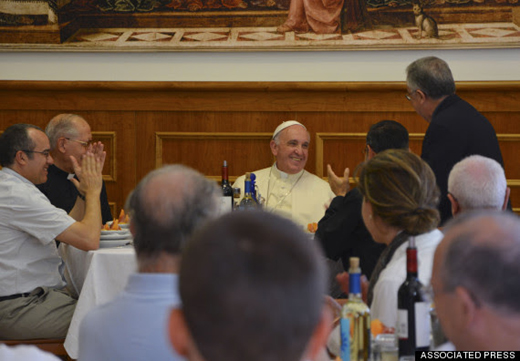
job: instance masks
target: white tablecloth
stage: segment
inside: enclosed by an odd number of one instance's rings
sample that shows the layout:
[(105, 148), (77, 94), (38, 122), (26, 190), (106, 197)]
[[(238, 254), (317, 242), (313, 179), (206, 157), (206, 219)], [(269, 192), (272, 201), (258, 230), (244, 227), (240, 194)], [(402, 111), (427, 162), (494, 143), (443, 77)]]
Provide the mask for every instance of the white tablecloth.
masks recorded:
[(64, 346), (70, 357), (74, 359), (78, 359), (78, 340), (80, 323), (88, 312), (96, 306), (110, 301), (124, 289), (130, 274), (136, 271), (136, 265), (135, 252), (132, 246), (121, 248), (107, 248), (86, 252), (67, 245), (62, 244), (60, 252), (67, 265), (67, 280), (80, 296), (66, 337)]

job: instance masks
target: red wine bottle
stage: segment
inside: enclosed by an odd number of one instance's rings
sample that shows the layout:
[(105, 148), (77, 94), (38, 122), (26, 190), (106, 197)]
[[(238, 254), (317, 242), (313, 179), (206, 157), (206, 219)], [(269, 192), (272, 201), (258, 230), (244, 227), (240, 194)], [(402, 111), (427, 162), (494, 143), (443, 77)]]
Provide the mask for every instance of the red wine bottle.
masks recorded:
[(418, 278), (417, 249), (415, 246), (415, 239), (411, 237), (406, 251), (407, 257), (407, 278), (398, 290), (398, 315), (397, 328), (399, 355), (400, 360), (414, 359), (415, 355), (415, 351), (428, 351), (430, 344), (430, 305), (425, 296), (422, 285)]
[(221, 184), (222, 192), (221, 209), (221, 213), (229, 212), (233, 210), (234, 200), (233, 195), (233, 190), (229, 182), (228, 175), (228, 168), (227, 161), (224, 159), (222, 169), (222, 177)]

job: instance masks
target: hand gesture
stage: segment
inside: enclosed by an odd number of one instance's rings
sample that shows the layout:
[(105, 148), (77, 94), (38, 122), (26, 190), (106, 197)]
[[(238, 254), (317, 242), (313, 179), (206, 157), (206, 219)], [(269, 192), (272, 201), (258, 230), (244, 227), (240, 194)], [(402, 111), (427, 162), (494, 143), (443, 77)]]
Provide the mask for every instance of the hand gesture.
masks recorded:
[(343, 178), (338, 177), (334, 172), (329, 164), (327, 164), (327, 169), (328, 181), (330, 185), (332, 192), (337, 196), (345, 196), (349, 190), (350, 187), (348, 179), (349, 179), (349, 168), (345, 168), (344, 174)]
[(89, 151), (84, 155), (80, 167), (79, 163), (74, 156), (70, 156), (74, 169), (74, 171), (80, 181), (73, 178), (71, 180), (82, 195), (85, 195), (90, 192), (94, 192), (98, 195), (100, 194), (102, 186), (102, 170), (106, 156), (106, 152), (101, 150), (96, 156), (93, 152)]
[(93, 153), (95, 157), (101, 157), (104, 149), (104, 145), (102, 142), (98, 141), (99, 142), (93, 142), (90, 147), (89, 150)]

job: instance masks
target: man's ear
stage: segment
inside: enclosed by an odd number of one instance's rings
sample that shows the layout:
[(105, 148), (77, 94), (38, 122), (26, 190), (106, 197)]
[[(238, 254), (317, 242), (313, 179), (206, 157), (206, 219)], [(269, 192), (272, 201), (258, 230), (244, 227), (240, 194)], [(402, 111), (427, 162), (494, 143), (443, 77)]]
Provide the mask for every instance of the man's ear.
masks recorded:
[(509, 201), (510, 193), (511, 189), (508, 187), (506, 189), (504, 202), (502, 208), (502, 210), (506, 210), (507, 209), (508, 201)]
[(367, 144), (367, 156), (368, 160), (372, 159), (377, 153), (372, 149), (370, 145)]
[(448, 193), (447, 197), (449, 198), (451, 205), (451, 211), (453, 216), (461, 212), (460, 206), (455, 198), (449, 193)]
[(324, 305), (322, 310), (320, 319), (308, 343), (307, 347), (306, 358), (309, 360), (316, 360), (321, 352), (324, 352), (328, 338), (332, 328), (333, 320), (333, 316), (331, 310), (328, 306)]
[(466, 288), (460, 286), (455, 289), (454, 292), (457, 298), (457, 302), (462, 306), (459, 308), (460, 312), (460, 319), (463, 327), (467, 330), (471, 329), (472, 324), (476, 321), (477, 312), (479, 307), (474, 299)]
[(60, 137), (57, 141), (56, 148), (59, 152), (64, 153), (65, 153), (66, 149), (65, 150), (65, 145), (67, 141), (68, 140), (64, 137)]
[(278, 146), (274, 140), (271, 140), (270, 143), (270, 147), (273, 155), (276, 157), (278, 152)]
[(20, 150), (16, 152), (16, 153), (14, 161), (19, 164), (21, 165), (25, 165), (27, 163), (28, 159), (28, 155), (24, 152)]
[(179, 355), (187, 356), (189, 351), (189, 342), (190, 338), (189, 334), (183, 313), (181, 309), (173, 309), (170, 313), (168, 329), (169, 333), (169, 338), (172, 345), (175, 349)]
[(420, 89), (417, 89), (415, 93), (416, 93), (417, 99), (420, 103), (424, 103), (427, 99), (427, 95)]

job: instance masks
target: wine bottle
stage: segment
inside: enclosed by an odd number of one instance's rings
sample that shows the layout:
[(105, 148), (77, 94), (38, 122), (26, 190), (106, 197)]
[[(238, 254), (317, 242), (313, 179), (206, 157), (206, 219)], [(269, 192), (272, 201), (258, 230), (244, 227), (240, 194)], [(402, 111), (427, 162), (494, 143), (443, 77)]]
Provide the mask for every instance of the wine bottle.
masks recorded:
[(251, 180), (251, 196), (255, 202), (259, 205), (259, 203), (256, 192), (256, 175), (253, 173), (252, 172), (250, 176)]
[(238, 209), (241, 210), (246, 210), (253, 209), (257, 208), (257, 204), (253, 199), (251, 193), (251, 173), (247, 172), (246, 174), (244, 190), (244, 196), (240, 202), (239, 205)]
[(413, 360), (415, 356), (415, 351), (428, 351), (430, 343), (430, 316), (429, 312), (430, 306), (425, 296), (422, 285), (418, 278), (417, 250), (414, 238), (410, 238), (409, 245), (406, 251), (407, 257), (407, 278), (398, 290), (398, 313), (397, 328), (399, 355), (399, 360)]
[(342, 361), (368, 361), (370, 353), (370, 337), (371, 339), (370, 328), (371, 320), (369, 307), (363, 302), (361, 294), (361, 270), (359, 266), (359, 258), (355, 257), (350, 257), (349, 280), (349, 292), (348, 301), (342, 306), (340, 325), (341, 342), (340, 355)]
[(228, 174), (228, 168), (227, 161), (224, 159), (222, 169), (222, 181), (221, 179), (222, 196), (220, 206), (220, 213), (223, 214), (232, 211), (234, 203), (233, 196), (233, 189), (229, 183)]

